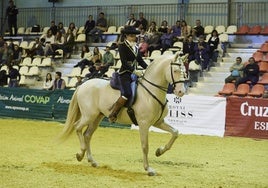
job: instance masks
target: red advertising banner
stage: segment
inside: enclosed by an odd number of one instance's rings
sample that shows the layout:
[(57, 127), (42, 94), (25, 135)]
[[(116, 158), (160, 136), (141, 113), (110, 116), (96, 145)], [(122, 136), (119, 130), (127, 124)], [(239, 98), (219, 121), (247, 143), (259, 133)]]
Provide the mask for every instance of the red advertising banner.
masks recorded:
[(227, 100), (226, 115), (226, 119), (225, 136), (237, 136), (255, 138), (268, 139), (268, 100), (263, 99), (245, 98), (240, 98), (228, 97)]

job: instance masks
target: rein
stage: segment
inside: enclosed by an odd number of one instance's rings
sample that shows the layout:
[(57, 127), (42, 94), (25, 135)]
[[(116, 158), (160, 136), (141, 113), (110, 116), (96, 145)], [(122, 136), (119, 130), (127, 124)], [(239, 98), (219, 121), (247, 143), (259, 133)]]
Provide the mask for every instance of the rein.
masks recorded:
[[(166, 99), (165, 103), (163, 103), (143, 84), (138, 79), (138, 82), (152, 97), (160, 104), (161, 108), (161, 113), (159, 117), (156, 122), (158, 122), (162, 116), (164, 111), (165, 106), (166, 107), (168, 100)], [(180, 66), (182, 64), (176, 63), (170, 63), (171, 67), (170, 69), (171, 71), (172, 85), (173, 91), (174, 89), (176, 84), (179, 83), (183, 82), (185, 81), (181, 80), (175, 82), (174, 78), (173, 73), (172, 65), (176, 65)], [(168, 89), (167, 87), (160, 86), (156, 84), (155, 84), (148, 80), (143, 76), (140, 78), (146, 81), (146, 82), (159, 89), (167, 93)]]

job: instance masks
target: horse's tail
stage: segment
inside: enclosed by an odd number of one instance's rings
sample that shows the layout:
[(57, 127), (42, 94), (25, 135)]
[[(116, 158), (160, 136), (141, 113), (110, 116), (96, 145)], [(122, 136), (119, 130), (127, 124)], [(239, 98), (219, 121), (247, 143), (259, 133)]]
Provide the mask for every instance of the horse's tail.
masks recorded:
[(75, 91), (70, 102), (68, 109), (68, 111), (66, 121), (63, 130), (58, 137), (57, 141), (60, 142), (62, 142), (66, 140), (74, 130), (75, 126), (76, 125), (78, 120), (81, 116), (81, 113), (78, 105), (77, 98), (77, 90), (75, 90)]

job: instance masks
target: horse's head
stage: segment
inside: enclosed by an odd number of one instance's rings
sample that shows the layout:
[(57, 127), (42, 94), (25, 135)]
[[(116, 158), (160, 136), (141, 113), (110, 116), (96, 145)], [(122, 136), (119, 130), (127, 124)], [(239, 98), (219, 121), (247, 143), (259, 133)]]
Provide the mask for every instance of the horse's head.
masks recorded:
[(182, 97), (183, 96), (185, 92), (185, 88), (184, 84), (185, 80), (185, 69), (182, 68), (184, 67), (183, 63), (187, 57), (186, 56), (180, 57), (179, 54), (177, 54), (174, 59), (175, 60), (170, 63), (170, 70), (167, 70), (166, 75), (167, 73), (167, 78), (169, 82), (172, 86), (172, 87), (174, 94), (180, 97)]

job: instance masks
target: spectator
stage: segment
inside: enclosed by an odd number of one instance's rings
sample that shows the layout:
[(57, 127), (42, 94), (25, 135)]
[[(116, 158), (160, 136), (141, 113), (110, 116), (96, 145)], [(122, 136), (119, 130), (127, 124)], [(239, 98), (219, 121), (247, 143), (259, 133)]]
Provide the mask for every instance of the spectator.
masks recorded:
[(66, 33), (66, 32), (64, 28), (64, 26), (62, 22), (59, 22), (58, 24), (57, 31), (61, 33), (63, 37)]
[(238, 80), (235, 84), (237, 88), (239, 84), (246, 83), (248, 81), (252, 82), (250, 84), (251, 87), (257, 83), (259, 79), (259, 67), (257, 63), (256, 63), (254, 58), (252, 57), (250, 57), (248, 61), (249, 63), (244, 67), (243, 72), (243, 77), (239, 79)]
[(8, 84), (7, 83), (8, 78), (7, 80), (8, 76), (6, 70), (1, 70), (0, 73), (0, 87), (2, 87)]
[(8, 87), (19, 87), (19, 83), (21, 76), (18, 70), (12, 67), (12, 65), (9, 65), (8, 68), (9, 74), (8, 72), (9, 82)]
[(85, 24), (84, 27), (84, 32), (87, 36), (88, 33), (90, 33), (90, 31), (94, 29), (95, 25), (95, 20), (93, 20), (93, 16), (91, 15), (90, 15), (89, 14), (88, 19)]
[(93, 52), (93, 59), (92, 60), (94, 64), (97, 60), (100, 60), (101, 63), (102, 58), (102, 54), (100, 52), (98, 47), (94, 47)]
[(65, 36), (64, 48), (63, 49), (65, 58), (70, 58), (71, 56), (71, 54), (73, 50), (73, 48), (75, 44), (75, 37), (72, 31), (73, 30), (68, 29), (67, 34)]
[(44, 54), (45, 44), (45, 40), (46, 39), (42, 38), (39, 40), (38, 36), (36, 39), (35, 37), (35, 43), (31, 49), (26, 49), (26, 53), (28, 57), (32, 57), (36, 55), (39, 56), (43, 56)]
[(10, 48), (9, 48), (7, 43), (4, 43), (4, 45), (1, 49), (0, 47), (0, 66), (7, 65), (9, 64), (11, 60), (11, 56), (13, 52)]
[(161, 24), (160, 28), (158, 28), (158, 32), (165, 33), (167, 33), (169, 28), (168, 23), (166, 20), (163, 20)]
[(185, 20), (182, 20), (181, 23), (181, 34), (180, 39), (184, 41), (187, 39), (188, 35), (190, 35), (190, 31), (191, 32)]
[(156, 32), (158, 32), (158, 29), (155, 21), (152, 21), (147, 32), (149, 36)]
[(136, 21), (135, 17), (133, 13), (132, 12), (129, 16), (129, 18), (126, 23), (125, 26), (136, 26)]
[(71, 31), (75, 37), (77, 33), (77, 28), (73, 22), (72, 21), (69, 25), (68, 30), (72, 30)]
[(244, 66), (242, 62), (242, 58), (241, 57), (237, 57), (236, 60), (236, 62), (232, 64), (232, 66), (230, 68), (231, 75), (230, 75), (225, 79), (225, 83), (230, 83), (234, 81), (237, 82), (243, 75), (243, 70)]
[(137, 43), (139, 44), (142, 37), (145, 41), (148, 41), (149, 37), (145, 30), (142, 28), (141, 27), (140, 33), (141, 34), (137, 35)]
[(61, 78), (62, 74), (62, 73), (57, 71), (55, 74), (55, 81), (54, 79), (52, 90), (56, 90), (61, 89), (59, 90), (65, 89), (66, 85), (65, 81), (63, 81), (65, 80)]
[[(10, 36), (16, 36), (17, 34), (17, 20), (18, 10), (16, 6), (15, 5), (13, 0), (9, 0), (9, 5), (6, 10), (6, 16), (8, 19), (8, 24), (9, 32)], [(14, 29), (14, 34), (13, 31), (13, 27)]]
[(99, 39), (101, 39), (102, 33), (106, 31), (107, 29), (107, 21), (105, 17), (104, 18), (104, 13), (102, 12), (99, 13), (99, 18), (96, 23), (96, 25), (90, 32), (91, 35), (98, 33), (98, 38), (94, 40), (96, 41), (94, 42), (98, 42)]
[(155, 31), (154, 31), (148, 40), (148, 50), (151, 55), (151, 52), (154, 50), (160, 50), (161, 48), (161, 34)]
[(19, 65), (21, 61), (22, 54), (21, 49), (16, 43), (14, 46), (14, 50), (12, 54), (11, 63), (14, 65)]
[(51, 73), (47, 73), (46, 76), (46, 77), (43, 83), (43, 89), (46, 90), (52, 90), (54, 81), (53, 81)]
[(112, 53), (110, 51), (110, 47), (108, 46), (106, 46), (106, 51), (103, 55), (102, 62), (102, 66), (107, 69), (108, 72), (109, 67), (114, 65), (114, 57)]
[(77, 83), (76, 81), (75, 88), (76, 88), (82, 84), (83, 82), (82, 81), (82, 77), (80, 76), (75, 77), (77, 78)]
[(196, 39), (200, 36), (204, 36), (204, 28), (201, 24), (201, 22), (198, 18), (196, 21), (196, 25), (192, 30), (192, 34), (194, 38), (195, 39)]
[(52, 21), (51, 22), (50, 29), (53, 35), (57, 35), (56, 34), (58, 30), (57, 26), (56, 25), (54, 20)]
[(148, 23), (148, 22), (144, 17), (144, 16), (143, 12), (140, 12), (139, 14), (139, 18), (136, 22), (136, 27), (141, 27), (142, 25), (142, 29), (143, 27), (146, 32), (148, 28), (147, 29)]
[(140, 52), (142, 57), (147, 57), (148, 55), (148, 46), (149, 46), (147, 42), (145, 41), (144, 37), (142, 37), (140, 38), (139, 47), (139, 52)]
[(86, 66), (92, 66), (93, 64), (92, 60), (93, 56), (90, 51), (88, 45), (83, 45), (82, 49), (81, 56), (80, 56), (82, 60), (80, 61), (75, 65), (73, 66), (76, 67), (80, 67), (82, 72), (83, 70)]
[(168, 28), (167, 31), (167, 33), (164, 33), (161, 37), (161, 41), (162, 53), (172, 46), (173, 44), (173, 34), (171, 33), (172, 29), (170, 28)]
[(179, 39), (181, 36), (181, 24), (180, 20), (177, 20), (175, 25), (172, 26), (172, 30), (173, 36)]
[(107, 70), (105, 67), (101, 66), (101, 62), (98, 58), (94, 64), (95, 65), (89, 68), (90, 73), (89, 73), (85, 75), (86, 79), (98, 78), (102, 78)]
[(199, 40), (195, 45), (195, 58), (200, 65), (201, 65), (202, 71), (207, 70), (208, 70), (209, 66), (208, 68), (209, 62), (209, 49), (210, 51), (208, 44), (205, 42), (204, 37), (205, 36), (201, 35), (199, 36)]
[(217, 63), (218, 54), (219, 56), (219, 51), (217, 50), (218, 48), (219, 42), (220, 42), (217, 30), (213, 30), (211, 34), (211, 36), (208, 41), (209, 48), (210, 48), (209, 52), (209, 56), (211, 60), (212, 64), (213, 65), (215, 66), (216, 61)]

